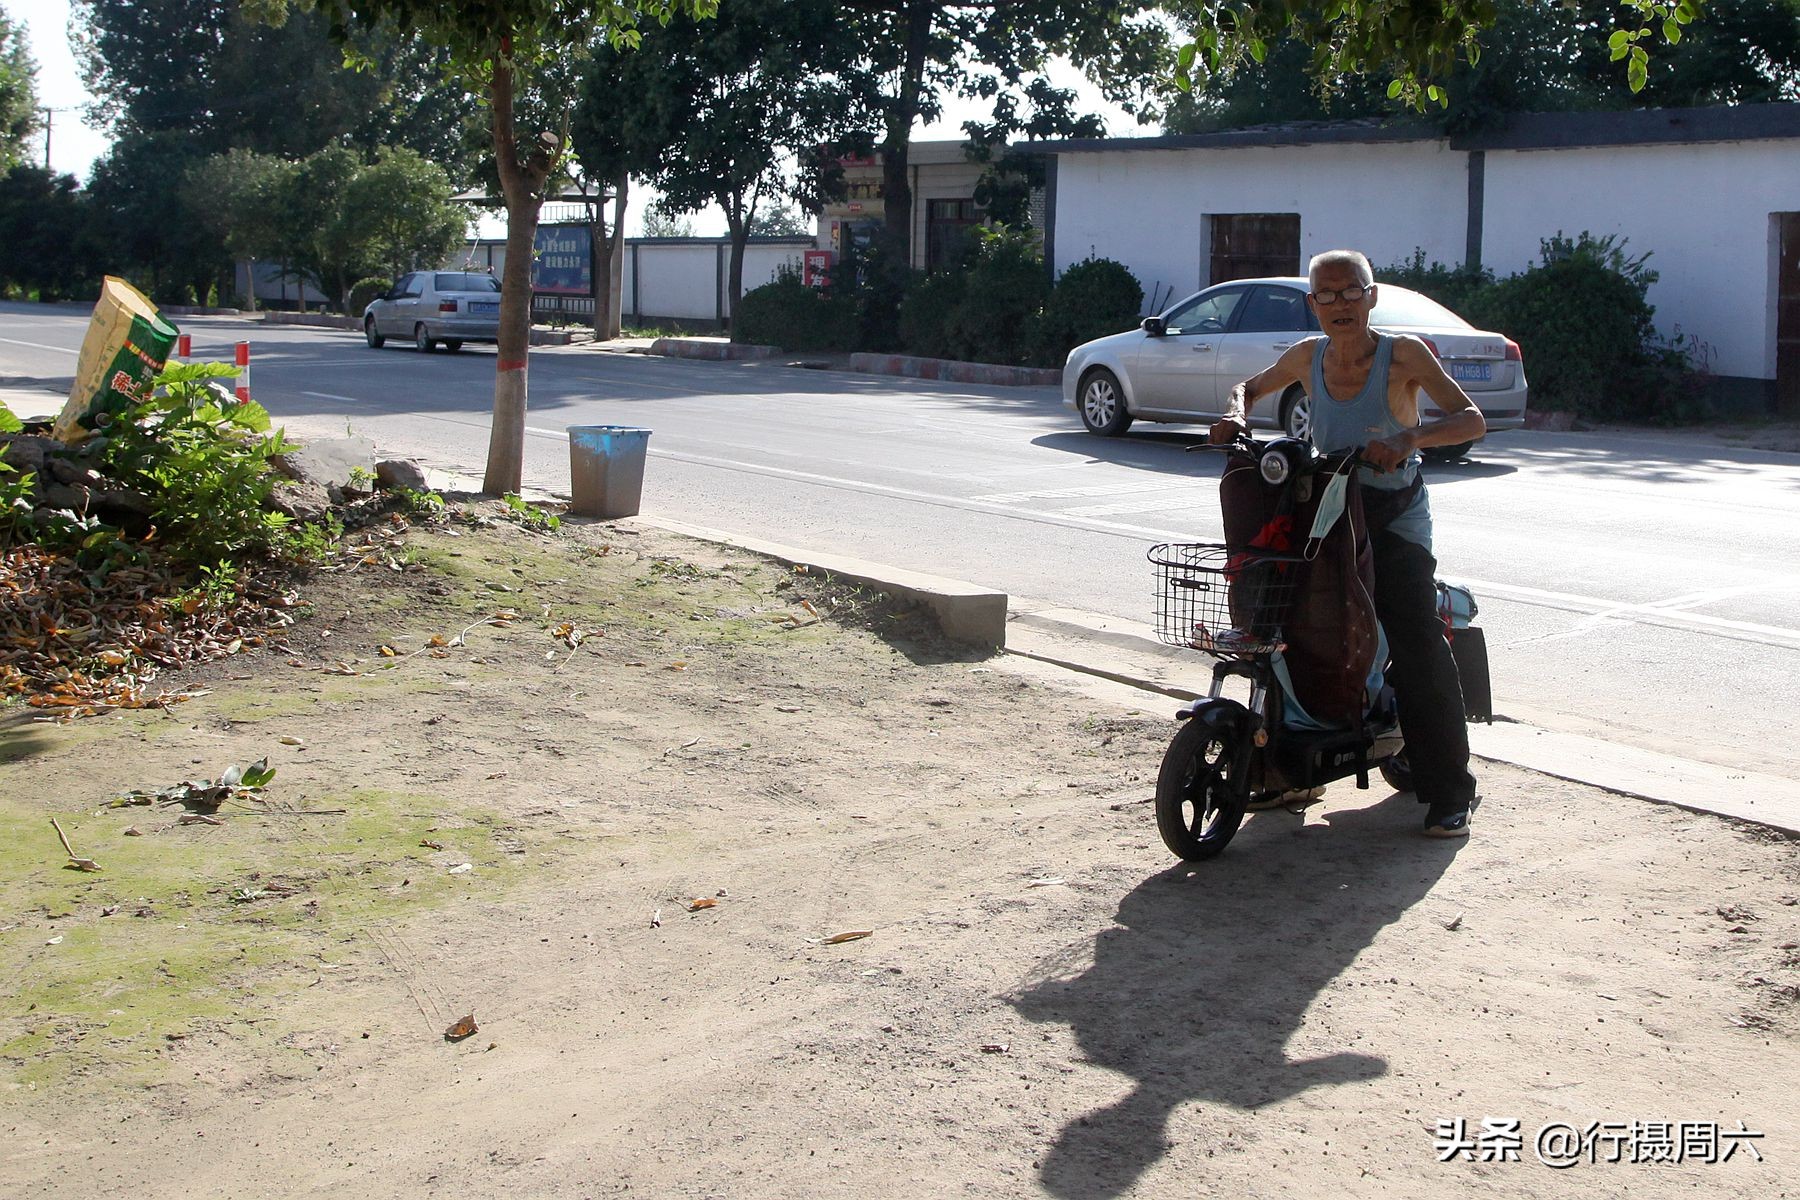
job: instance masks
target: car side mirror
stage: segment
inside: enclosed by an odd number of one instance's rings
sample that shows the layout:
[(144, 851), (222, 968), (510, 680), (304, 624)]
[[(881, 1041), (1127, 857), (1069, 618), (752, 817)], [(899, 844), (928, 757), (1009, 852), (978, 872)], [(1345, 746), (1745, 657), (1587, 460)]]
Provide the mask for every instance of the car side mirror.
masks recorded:
[(1163, 337), (1166, 332), (1166, 324), (1162, 317), (1152, 316), (1144, 319), (1141, 324), (1141, 328), (1149, 337)]

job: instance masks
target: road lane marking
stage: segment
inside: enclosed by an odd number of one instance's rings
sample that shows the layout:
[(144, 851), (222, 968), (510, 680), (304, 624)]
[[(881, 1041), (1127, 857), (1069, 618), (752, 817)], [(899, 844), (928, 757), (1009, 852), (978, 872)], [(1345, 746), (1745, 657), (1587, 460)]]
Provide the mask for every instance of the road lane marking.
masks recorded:
[(70, 348), (8, 338), (0, 337), (0, 342), (26, 347), (52, 351), (74, 355), (78, 354), (79, 350)]
[[(976, 498), (947, 495), (707, 455), (651, 448), (648, 455), (668, 460), (920, 502), (948, 508), (1151, 542), (1192, 541), (1219, 536), (1211, 531), (1175, 530), (1088, 518), (1072, 517), (1064, 513), (997, 504)], [(1452, 573), (1450, 577), (1471, 587), (1479, 597), (1589, 615), (1605, 613), (1627, 623), (1658, 626), (1759, 644), (1773, 643), (1800, 649), (1800, 629), (1735, 621), (1649, 604), (1623, 605), (1619, 601), (1478, 579)], [(413, 412), (410, 417), (475, 428), (488, 428), (489, 422)], [(527, 425), (527, 434), (567, 443), (567, 430)], [(306, 394), (356, 404), (355, 399), (320, 393)], [(1785, 590), (1794, 584), (1778, 580), (1771, 585)]]
[(333, 394), (310, 391), (306, 391), (301, 394), (310, 397), (348, 403), (362, 403), (366, 402), (356, 398)]

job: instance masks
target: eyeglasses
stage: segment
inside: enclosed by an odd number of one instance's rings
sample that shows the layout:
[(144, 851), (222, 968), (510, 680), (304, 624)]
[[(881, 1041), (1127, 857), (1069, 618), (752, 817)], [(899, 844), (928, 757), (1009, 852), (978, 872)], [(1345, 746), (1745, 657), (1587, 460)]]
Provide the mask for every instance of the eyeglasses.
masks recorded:
[(1334, 290), (1316, 291), (1311, 294), (1316, 303), (1327, 306), (1335, 303), (1341, 299), (1348, 303), (1355, 303), (1361, 301), (1370, 290), (1360, 286), (1352, 286), (1341, 290)]

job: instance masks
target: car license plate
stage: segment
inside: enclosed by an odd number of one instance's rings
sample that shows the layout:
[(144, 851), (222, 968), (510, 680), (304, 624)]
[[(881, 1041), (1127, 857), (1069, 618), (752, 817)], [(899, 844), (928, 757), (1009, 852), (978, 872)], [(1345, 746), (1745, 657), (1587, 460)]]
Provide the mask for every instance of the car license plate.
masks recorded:
[(498, 312), (498, 302), (471, 302), (469, 305), (469, 312), (477, 314), (493, 314)]
[(1492, 382), (1492, 364), (1487, 362), (1454, 362), (1449, 365), (1451, 378), (1459, 382)]

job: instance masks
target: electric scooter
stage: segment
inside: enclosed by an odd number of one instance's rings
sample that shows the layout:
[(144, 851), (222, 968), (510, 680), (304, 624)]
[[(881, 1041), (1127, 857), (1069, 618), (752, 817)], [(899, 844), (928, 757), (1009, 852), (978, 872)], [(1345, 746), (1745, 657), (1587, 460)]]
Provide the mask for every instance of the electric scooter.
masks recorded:
[[(1364, 790), (1374, 769), (1399, 793), (1413, 790), (1393, 692), (1372, 673), (1363, 713), (1353, 722), (1318, 722), (1297, 705), (1283, 653), (1288, 647), (1283, 633), (1300, 587), (1329, 528), (1330, 504), (1325, 504), (1302, 548), (1286, 550), (1221, 543), (1170, 543), (1153, 546), (1147, 554), (1157, 574), (1156, 631), (1161, 641), (1215, 657), (1209, 694), (1189, 704), (1176, 715), (1182, 724), (1165, 755), (1156, 784), (1155, 809), (1159, 831), (1168, 849), (1185, 860), (1210, 860), (1229, 844), (1253, 802), (1298, 789), (1311, 789), (1353, 775)], [(1319, 454), (1307, 442), (1285, 437), (1264, 445), (1245, 435), (1234, 448), (1254, 463), (1263, 487), (1273, 490), (1275, 511), (1297, 511), (1316, 488), (1343, 488), (1348, 472), (1361, 462), (1359, 453)], [(1471, 718), (1492, 720), (1484, 639), (1471, 622), (1477, 607), (1467, 589), (1439, 583), (1439, 605), (1463, 679), (1466, 712)], [(1225, 688), (1233, 679), (1248, 682), (1248, 699), (1228, 699)]]

